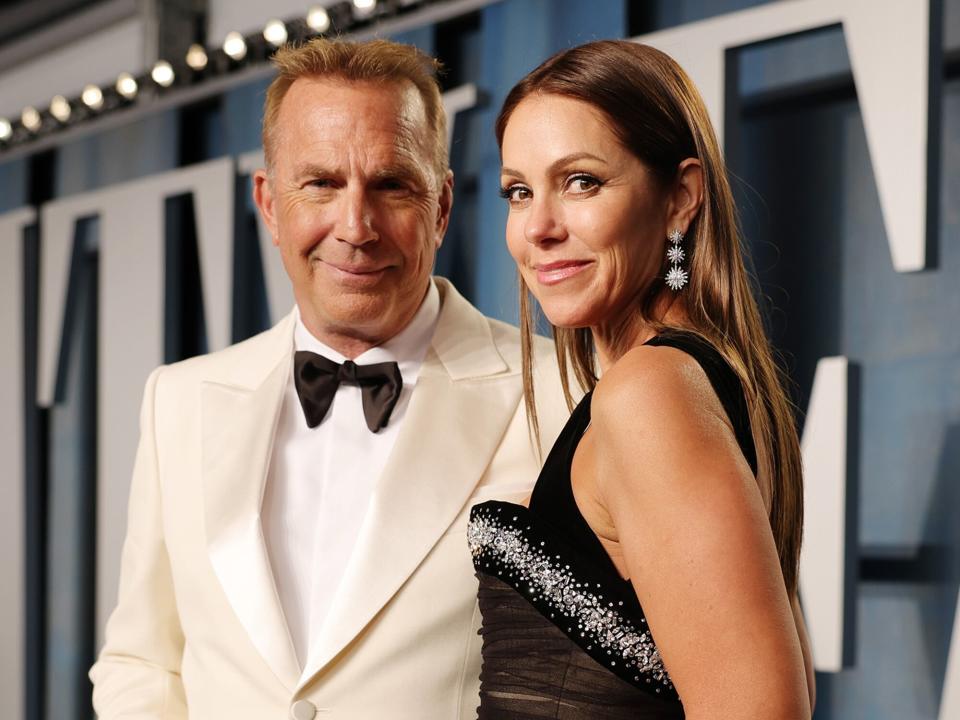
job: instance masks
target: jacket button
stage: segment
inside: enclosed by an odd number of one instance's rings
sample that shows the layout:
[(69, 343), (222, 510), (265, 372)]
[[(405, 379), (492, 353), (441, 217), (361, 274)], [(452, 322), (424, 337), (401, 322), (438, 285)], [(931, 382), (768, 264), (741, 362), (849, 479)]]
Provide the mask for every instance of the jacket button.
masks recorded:
[(301, 699), (295, 702), (291, 708), (291, 717), (294, 720), (313, 720), (316, 714), (316, 707), (310, 701)]

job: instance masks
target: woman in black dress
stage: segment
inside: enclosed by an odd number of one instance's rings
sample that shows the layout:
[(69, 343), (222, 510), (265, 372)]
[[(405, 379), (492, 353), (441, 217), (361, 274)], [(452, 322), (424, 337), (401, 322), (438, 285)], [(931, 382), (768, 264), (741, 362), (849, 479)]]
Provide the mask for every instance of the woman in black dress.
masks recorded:
[[(502, 161), (502, 192), (509, 205), (507, 243), (520, 271), (523, 332), (529, 348), (531, 292), (553, 325), (564, 382), (572, 374), (586, 392), (547, 459), (527, 506), (492, 501), (473, 508), (468, 541), (480, 582), (483, 646), (480, 718), (600, 718), (777, 719), (810, 718), (814, 678), (796, 591), (803, 505), (800, 454), (792, 411), (762, 326), (741, 255), (734, 205), (717, 142), (702, 100), (689, 78), (672, 59), (652, 48), (624, 41), (601, 41), (560, 52), (524, 78), (508, 95), (496, 126)], [(526, 403), (536, 433), (530, 353), (524, 352)]]

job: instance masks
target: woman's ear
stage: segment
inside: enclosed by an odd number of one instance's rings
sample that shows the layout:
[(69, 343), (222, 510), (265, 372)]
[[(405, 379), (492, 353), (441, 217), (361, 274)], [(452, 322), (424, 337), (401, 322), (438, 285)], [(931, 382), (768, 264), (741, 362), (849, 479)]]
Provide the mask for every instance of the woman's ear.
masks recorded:
[(687, 158), (680, 163), (678, 167), (677, 178), (671, 192), (668, 213), (668, 221), (667, 234), (677, 228), (685, 235), (700, 209), (703, 201), (703, 175), (702, 166), (699, 160), (695, 158)]

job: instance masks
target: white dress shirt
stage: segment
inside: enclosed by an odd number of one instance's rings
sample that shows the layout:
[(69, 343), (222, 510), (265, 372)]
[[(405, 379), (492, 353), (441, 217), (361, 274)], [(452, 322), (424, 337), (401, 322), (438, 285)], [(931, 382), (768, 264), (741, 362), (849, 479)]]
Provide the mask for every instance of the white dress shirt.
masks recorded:
[[(337, 590), (346, 571), (374, 489), (394, 445), (440, 312), (439, 292), (431, 281), (426, 297), (409, 325), (381, 346), (372, 348), (353, 359), (358, 365), (397, 361), (403, 382), (402, 391), (386, 427), (374, 434), (368, 429), (363, 412), (359, 385), (341, 383), (324, 420), (315, 429), (308, 428), (291, 373), (288, 381), (273, 448), (260, 519), (282, 608), (301, 667), (305, 666), (311, 642), (318, 637)], [(341, 364), (347, 358), (315, 338), (305, 327), (297, 312), (294, 350), (309, 350)]]

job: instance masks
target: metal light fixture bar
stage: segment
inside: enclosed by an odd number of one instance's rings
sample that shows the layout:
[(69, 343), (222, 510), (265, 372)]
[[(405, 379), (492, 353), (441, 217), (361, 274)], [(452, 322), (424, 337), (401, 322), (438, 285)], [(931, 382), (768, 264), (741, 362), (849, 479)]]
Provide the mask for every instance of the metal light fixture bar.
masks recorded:
[[(138, 75), (123, 73), (113, 81), (100, 85), (88, 85), (75, 97), (59, 98), (53, 107), (24, 109), (29, 126), (24, 124), (24, 117), (0, 118), (0, 162), (4, 162), (119, 126), (150, 114), (192, 103), (273, 74), (268, 59), (280, 44), (280, 28), (287, 34), (286, 42), (299, 43), (320, 36), (334, 36), (360, 40), (401, 32), (453, 18), (502, 0), (353, 0), (314, 10), (305, 17), (284, 21), (271, 20), (264, 29), (245, 35), (230, 33), (228, 48), (192, 46), (186, 57), (176, 60), (162, 60)], [(65, 102), (71, 111), (66, 121), (53, 114), (54, 107), (64, 116)], [(228, 55), (226, 48), (237, 52)]]

